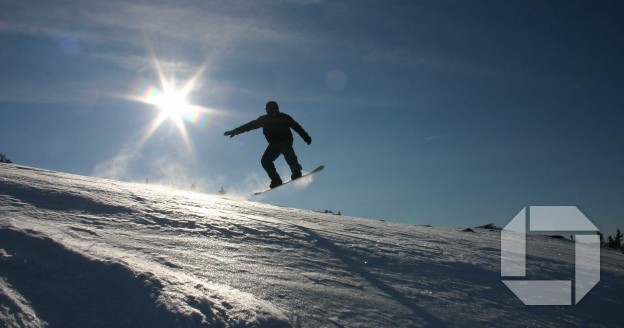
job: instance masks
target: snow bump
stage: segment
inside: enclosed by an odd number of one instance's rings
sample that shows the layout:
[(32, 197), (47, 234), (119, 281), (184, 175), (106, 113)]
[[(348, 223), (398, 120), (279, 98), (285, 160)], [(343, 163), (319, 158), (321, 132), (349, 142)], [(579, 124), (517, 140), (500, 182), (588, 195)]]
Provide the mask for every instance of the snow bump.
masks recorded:
[(122, 263), (95, 259), (71, 250), (49, 238), (40, 235), (33, 231), (2, 227), (0, 231), (0, 279), (0, 321), (10, 327), (36, 327), (48, 325), (54, 327), (85, 327), (106, 326), (131, 327), (135, 326), (158, 327), (290, 327), (288, 320), (279, 310), (267, 303), (257, 300), (253, 296), (223, 287), (211, 290), (209, 286), (198, 285), (193, 291), (183, 285), (167, 284), (149, 272), (136, 273)]

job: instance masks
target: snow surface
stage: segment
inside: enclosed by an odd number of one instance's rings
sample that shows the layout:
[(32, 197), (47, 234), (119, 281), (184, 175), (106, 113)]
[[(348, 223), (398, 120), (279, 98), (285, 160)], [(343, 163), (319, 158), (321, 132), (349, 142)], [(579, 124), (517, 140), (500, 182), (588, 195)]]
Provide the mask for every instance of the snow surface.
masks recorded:
[[(350, 327), (486, 326), (618, 327), (624, 307), (624, 255), (604, 248), (601, 255), (601, 281), (577, 306), (526, 306), (502, 283), (500, 275), (500, 231), (478, 228), (471, 230), (405, 225), (326, 214), (145, 185), (119, 182), (12, 165), (0, 165), (0, 326), (17, 327)], [(528, 236), (528, 279), (574, 279), (574, 242), (542, 236)]]

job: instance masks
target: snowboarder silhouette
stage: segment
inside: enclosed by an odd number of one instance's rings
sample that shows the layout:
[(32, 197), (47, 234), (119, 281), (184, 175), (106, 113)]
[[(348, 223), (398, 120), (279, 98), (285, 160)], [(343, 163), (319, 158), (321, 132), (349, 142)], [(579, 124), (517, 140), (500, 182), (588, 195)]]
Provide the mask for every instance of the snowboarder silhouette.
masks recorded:
[(308, 134), (292, 117), (279, 111), (279, 107), (276, 101), (270, 101), (265, 104), (266, 115), (261, 116), (257, 119), (232, 130), (224, 132), (224, 135), (230, 137), (262, 127), (265, 137), (269, 144), (264, 153), (261, 160), (261, 164), (271, 180), (270, 188), (275, 188), (283, 183), (273, 163), (282, 153), (289, 166), (291, 171), (291, 179), (296, 179), (302, 176), (302, 167), (299, 163), (293, 147), (293, 135), (290, 129), (294, 129), (309, 146), (313, 140)]

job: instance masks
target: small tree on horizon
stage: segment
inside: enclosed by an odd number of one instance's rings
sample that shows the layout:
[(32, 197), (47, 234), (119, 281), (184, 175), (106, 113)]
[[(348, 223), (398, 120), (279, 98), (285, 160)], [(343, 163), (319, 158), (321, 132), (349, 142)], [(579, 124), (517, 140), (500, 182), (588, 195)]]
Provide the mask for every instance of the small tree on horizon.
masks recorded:
[(613, 248), (621, 248), (622, 246), (623, 236), (620, 229), (617, 229), (617, 231), (615, 236), (613, 239)]
[(619, 228), (617, 231), (615, 237), (609, 236), (607, 237), (606, 246), (615, 249), (620, 249), (624, 250), (623, 243), (624, 236)]
[(1, 153), (0, 154), (0, 163), (12, 163), (12, 161), (6, 157), (7, 156)]

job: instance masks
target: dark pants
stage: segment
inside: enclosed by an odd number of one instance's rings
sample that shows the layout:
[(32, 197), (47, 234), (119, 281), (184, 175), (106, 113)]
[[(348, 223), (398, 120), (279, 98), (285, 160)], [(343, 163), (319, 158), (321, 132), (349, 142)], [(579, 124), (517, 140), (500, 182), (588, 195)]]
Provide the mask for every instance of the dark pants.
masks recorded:
[(277, 143), (273, 144), (269, 144), (264, 153), (261, 160), (262, 165), (272, 181), (281, 180), (279, 175), (276, 170), (275, 166), (273, 162), (281, 155), (283, 154), (286, 161), (290, 167), (292, 173), (299, 172), (303, 169), (298, 162), (298, 160), (293, 148), (293, 140), (287, 140)]

